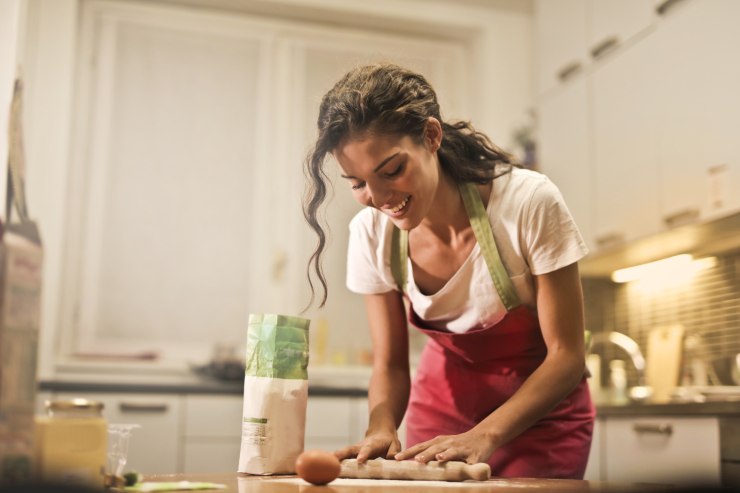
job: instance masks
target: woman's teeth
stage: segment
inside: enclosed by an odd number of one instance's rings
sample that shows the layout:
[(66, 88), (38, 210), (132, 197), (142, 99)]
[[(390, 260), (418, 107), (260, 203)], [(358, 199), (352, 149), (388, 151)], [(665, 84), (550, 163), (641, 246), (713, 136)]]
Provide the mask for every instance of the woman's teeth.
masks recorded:
[(407, 197), (398, 205), (397, 206), (392, 208), (391, 210), (393, 213), (397, 213), (401, 211), (404, 208), (408, 201), (410, 197), (411, 196)]

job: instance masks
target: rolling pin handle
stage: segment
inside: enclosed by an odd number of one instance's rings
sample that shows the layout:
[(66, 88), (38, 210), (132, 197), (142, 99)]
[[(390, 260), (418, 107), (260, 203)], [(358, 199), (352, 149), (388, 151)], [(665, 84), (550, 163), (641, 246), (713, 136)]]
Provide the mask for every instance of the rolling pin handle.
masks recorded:
[(468, 479), (479, 481), (487, 481), (491, 476), (491, 470), (489, 464), (485, 463), (475, 463), (477, 464), (468, 465), (464, 468), (465, 474)]

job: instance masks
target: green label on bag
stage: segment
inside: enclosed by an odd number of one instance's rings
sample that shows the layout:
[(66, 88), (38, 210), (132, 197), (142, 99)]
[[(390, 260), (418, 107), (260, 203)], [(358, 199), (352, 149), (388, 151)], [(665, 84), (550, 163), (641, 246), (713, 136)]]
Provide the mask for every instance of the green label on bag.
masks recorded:
[(308, 352), (308, 331), (310, 320), (296, 317), (273, 314), (250, 314), (248, 323), (245, 373), (249, 376), (289, 379), (307, 380)]

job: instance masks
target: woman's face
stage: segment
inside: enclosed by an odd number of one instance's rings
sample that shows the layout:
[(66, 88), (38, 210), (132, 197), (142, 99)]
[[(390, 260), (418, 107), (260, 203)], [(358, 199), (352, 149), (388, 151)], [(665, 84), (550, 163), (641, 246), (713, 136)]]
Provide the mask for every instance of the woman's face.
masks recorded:
[(333, 153), (342, 170), (342, 176), (348, 183), (356, 200), (363, 205), (376, 208), (388, 216), (399, 229), (409, 230), (417, 226), (427, 215), (435, 196), (439, 180), (439, 162), (436, 154), (441, 136), (441, 128), (428, 131), (423, 145), (408, 136), (378, 135), (366, 134), (358, 138), (347, 139), (338, 146)]

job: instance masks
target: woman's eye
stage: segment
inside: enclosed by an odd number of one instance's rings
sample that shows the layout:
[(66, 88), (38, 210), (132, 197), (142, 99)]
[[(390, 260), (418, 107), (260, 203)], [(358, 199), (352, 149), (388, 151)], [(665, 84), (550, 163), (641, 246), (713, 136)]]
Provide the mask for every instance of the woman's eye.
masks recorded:
[(394, 177), (398, 175), (402, 172), (403, 168), (403, 164), (404, 163), (400, 164), (394, 169), (386, 174), (387, 177)]
[(364, 189), (365, 183), (363, 182), (358, 182), (360, 183), (352, 184), (352, 187), (351, 185), (352, 190), (361, 190), (363, 187)]

